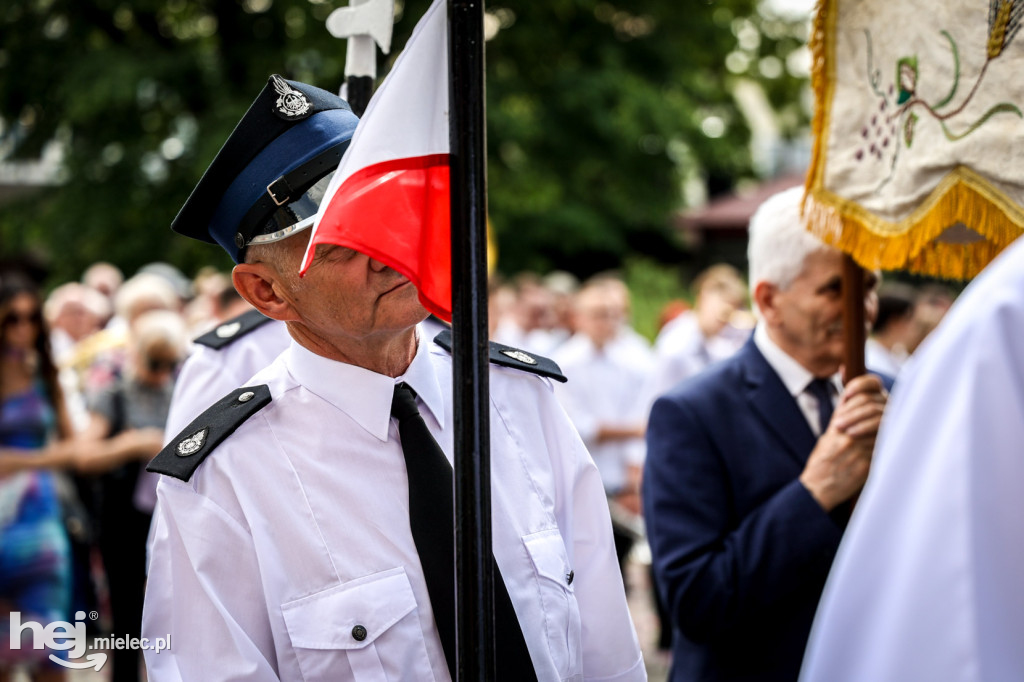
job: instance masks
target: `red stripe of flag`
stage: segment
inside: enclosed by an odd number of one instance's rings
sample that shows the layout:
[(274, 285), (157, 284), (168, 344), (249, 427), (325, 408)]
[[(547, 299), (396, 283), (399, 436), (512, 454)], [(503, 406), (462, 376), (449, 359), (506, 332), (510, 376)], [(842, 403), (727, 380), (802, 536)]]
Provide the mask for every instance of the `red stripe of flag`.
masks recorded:
[(318, 230), (313, 239), (316, 244), (325, 243), (341, 245), (361, 252), (403, 274), (417, 287), (420, 300), (429, 311), (447, 321), (451, 320), (451, 266), (449, 154), (433, 154), (410, 158), (393, 159), (361, 168), (343, 182), (321, 212)]

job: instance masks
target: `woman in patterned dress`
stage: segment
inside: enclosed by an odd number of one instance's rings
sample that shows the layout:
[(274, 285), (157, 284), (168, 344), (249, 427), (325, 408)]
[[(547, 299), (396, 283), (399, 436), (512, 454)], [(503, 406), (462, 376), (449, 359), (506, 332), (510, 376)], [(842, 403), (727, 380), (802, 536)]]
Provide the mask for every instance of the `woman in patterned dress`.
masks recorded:
[[(31, 628), (22, 628), (21, 647), (10, 647), (11, 614), (17, 612), (20, 624), (35, 621), (45, 626), (55, 621), (69, 621), (70, 581), (69, 547), (63, 523), (53, 472), (46, 469), (0, 470), (0, 682), (9, 682), (14, 665), (25, 665), (34, 681), (64, 680), (64, 669), (47, 659), (55, 651), (33, 649)], [(56, 463), (61, 457), (60, 449), (47, 446), (71, 435), (71, 427), (49, 348), (38, 292), (31, 283), (9, 273), (0, 275), (0, 453), (10, 456), (39, 458)]]

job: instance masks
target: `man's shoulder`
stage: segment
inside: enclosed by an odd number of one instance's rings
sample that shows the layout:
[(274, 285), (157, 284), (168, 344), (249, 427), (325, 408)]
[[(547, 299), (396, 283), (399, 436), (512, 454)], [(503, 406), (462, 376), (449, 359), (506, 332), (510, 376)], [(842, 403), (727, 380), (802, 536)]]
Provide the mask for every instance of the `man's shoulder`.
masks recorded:
[(147, 466), (147, 471), (162, 474), (188, 482), (201, 463), (223, 442), (248, 420), (273, 401), (269, 385), (261, 384), (236, 389), (221, 399), (197, 417), (176, 436), (170, 440), (164, 448)]
[(593, 345), (588, 338), (578, 333), (571, 337), (552, 352), (551, 358), (561, 369), (567, 369), (586, 364), (592, 360), (594, 354)]
[[(519, 349), (492, 341), (489, 345), (489, 362), (494, 365), (521, 371), (562, 382), (567, 381), (558, 364), (548, 358)], [(451, 354), (452, 346), (452, 333), (448, 330), (444, 330), (433, 339), (435, 344)]]
[(216, 350), (221, 350), (272, 322), (271, 318), (267, 317), (255, 310), (250, 310), (224, 322), (208, 332), (193, 340), (198, 345)]
[(744, 384), (749, 365), (752, 361), (749, 349), (745, 346), (735, 354), (723, 360), (711, 364), (701, 371), (685, 379), (662, 396), (666, 399), (682, 402), (693, 401), (699, 403), (708, 403), (717, 398), (734, 396), (740, 392)]

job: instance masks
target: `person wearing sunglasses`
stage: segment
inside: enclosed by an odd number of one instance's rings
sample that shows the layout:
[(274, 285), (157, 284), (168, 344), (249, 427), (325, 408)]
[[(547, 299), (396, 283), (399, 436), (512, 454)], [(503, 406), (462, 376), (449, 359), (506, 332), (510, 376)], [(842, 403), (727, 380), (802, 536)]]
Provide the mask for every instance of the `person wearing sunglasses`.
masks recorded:
[[(145, 463), (163, 448), (163, 434), (176, 376), (185, 355), (188, 341), (186, 325), (179, 314), (165, 310), (156, 310), (141, 314), (130, 329), (128, 362), (124, 375), (90, 401), (90, 424), (79, 437), (75, 459), (79, 472), (99, 475), (101, 494), (97, 512), (98, 542), (110, 591), (112, 632), (118, 636), (139, 637), (145, 578), (145, 547), (152, 509), (139, 501), (148, 487), (155, 485), (155, 476), (144, 471)], [(118, 650), (112, 652), (113, 682), (139, 680), (139, 651)]]
[(63, 523), (54, 472), (35, 466), (59, 463), (47, 444), (70, 437), (71, 428), (43, 322), (40, 297), (34, 285), (15, 273), (0, 273), (0, 458), (10, 465), (0, 464), (0, 680), (7, 682), (15, 665), (27, 667), (33, 681), (64, 680), (63, 669), (47, 659), (50, 653), (61, 655), (59, 651), (10, 646), (9, 625), (15, 612), (21, 624), (32, 622), (45, 626), (56, 620), (68, 620), (70, 604), (70, 565), (68, 540)]

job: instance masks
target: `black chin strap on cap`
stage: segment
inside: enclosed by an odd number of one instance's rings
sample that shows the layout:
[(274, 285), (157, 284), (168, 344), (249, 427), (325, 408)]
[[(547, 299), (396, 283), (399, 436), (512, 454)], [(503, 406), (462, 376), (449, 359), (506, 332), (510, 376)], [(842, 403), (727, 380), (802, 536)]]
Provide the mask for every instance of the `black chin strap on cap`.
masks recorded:
[(349, 144), (348, 139), (319, 154), (306, 163), (279, 177), (268, 185), (266, 190), (247, 212), (239, 224), (234, 243), (240, 250), (240, 259), (244, 259), (244, 250), (256, 236), (283, 229), (314, 214), (319, 204), (319, 197), (312, 203), (305, 193), (326, 175), (336, 169)]

